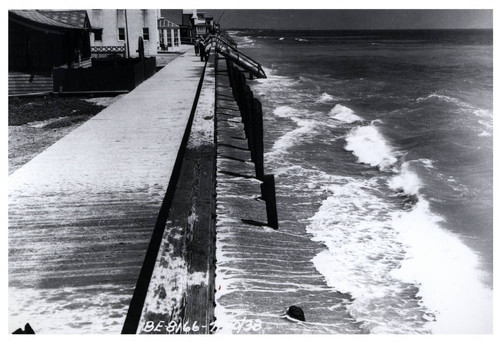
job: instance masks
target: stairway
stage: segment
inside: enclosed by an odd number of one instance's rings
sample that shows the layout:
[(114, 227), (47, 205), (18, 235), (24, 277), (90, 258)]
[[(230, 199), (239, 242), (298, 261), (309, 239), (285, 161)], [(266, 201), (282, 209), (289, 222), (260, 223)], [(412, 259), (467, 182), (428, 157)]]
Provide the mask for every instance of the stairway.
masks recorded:
[(215, 51), (221, 54), (229, 60), (235, 64), (249, 72), (251, 76), (258, 78), (267, 78), (267, 77), (260, 63), (257, 62), (250, 57), (238, 50), (236, 43), (227, 40), (227, 37), (219, 36), (212, 36), (204, 42), (206, 45), (213, 44), (215, 45)]

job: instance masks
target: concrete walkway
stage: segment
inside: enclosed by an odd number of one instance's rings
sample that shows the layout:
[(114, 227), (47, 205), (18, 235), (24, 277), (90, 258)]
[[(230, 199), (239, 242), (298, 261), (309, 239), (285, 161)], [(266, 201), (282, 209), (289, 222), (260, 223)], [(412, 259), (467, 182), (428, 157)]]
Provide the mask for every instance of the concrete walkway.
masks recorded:
[(192, 107), (203, 66), (191, 49), (170, 63), (154, 76), (37, 156), (9, 177), (9, 330), (13, 331), (29, 322), (37, 333), (120, 333), (150, 238), (167, 188), (178, 151)]
[(156, 57), (156, 61), (157, 67), (162, 67), (166, 65), (176, 58), (181, 54), (185, 53), (186, 51), (193, 50), (193, 45), (182, 45), (179, 50), (180, 51), (174, 52), (162, 53), (158, 53)]

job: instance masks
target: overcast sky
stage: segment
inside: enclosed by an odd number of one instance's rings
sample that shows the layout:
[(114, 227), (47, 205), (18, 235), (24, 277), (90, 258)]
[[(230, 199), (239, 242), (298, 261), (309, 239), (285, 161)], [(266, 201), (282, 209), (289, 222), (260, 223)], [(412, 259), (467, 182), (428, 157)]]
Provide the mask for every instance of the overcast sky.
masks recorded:
[(325, 30), (332, 29), (346, 30), (353, 29), (443, 29), (466, 28), (493, 28), (493, 10), (487, 10), (283, 10), (216, 10), (199, 10), (206, 11), (208, 15), (213, 15), (216, 20), (225, 12), (220, 21), (221, 26), (225, 29), (238, 28), (263, 29), (321, 29)]

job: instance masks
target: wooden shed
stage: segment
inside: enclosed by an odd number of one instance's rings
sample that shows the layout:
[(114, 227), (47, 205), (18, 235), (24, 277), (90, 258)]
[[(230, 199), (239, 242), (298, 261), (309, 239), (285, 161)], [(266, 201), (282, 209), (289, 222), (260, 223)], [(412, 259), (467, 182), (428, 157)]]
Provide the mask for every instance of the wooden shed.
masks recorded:
[(86, 10), (55, 11), (45, 10), (9, 10), (9, 72), (15, 71), (33, 74), (40, 73), (50, 74), (53, 68), (64, 66), (71, 68), (85, 66), (90, 66), (90, 40), (89, 35), (91, 27)]

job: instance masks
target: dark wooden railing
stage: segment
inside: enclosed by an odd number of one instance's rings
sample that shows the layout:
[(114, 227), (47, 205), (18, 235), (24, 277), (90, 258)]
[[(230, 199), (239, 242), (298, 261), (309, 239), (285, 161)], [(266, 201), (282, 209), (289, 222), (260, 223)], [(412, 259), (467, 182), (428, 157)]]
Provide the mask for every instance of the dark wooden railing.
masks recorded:
[(227, 45), (231, 46), (236, 49), (237, 49), (237, 45), (235, 41), (231, 39), (227, 36), (226, 36), (218, 35), (220, 36), (216, 36), (219, 41)]
[(219, 34), (219, 36), (230, 42), (230, 44), (235, 45), (233, 46), (237, 47), (237, 45), (233, 38), (224, 30), (220, 30), (222, 31)]
[(223, 37), (219, 35), (211, 35), (204, 43), (208, 46), (210, 44), (215, 45), (215, 51), (222, 54), (222, 55), (236, 64), (249, 72), (251, 77), (263, 78), (267, 78), (267, 77), (260, 63), (257, 62), (250, 57), (243, 53), (239, 51), (236, 44), (229, 41)]

